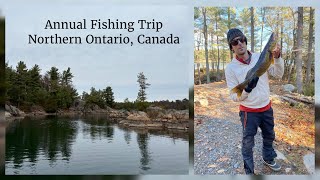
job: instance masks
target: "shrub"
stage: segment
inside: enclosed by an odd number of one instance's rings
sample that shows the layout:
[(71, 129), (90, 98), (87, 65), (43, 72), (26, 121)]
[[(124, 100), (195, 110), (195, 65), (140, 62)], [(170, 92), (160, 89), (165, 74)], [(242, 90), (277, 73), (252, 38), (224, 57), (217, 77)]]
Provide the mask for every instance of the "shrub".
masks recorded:
[(306, 84), (303, 88), (303, 94), (306, 96), (314, 96), (315, 94), (315, 86), (313, 81), (312, 83), (308, 84)]
[(135, 102), (135, 109), (139, 110), (140, 111), (145, 111), (148, 107), (149, 106), (148, 102)]

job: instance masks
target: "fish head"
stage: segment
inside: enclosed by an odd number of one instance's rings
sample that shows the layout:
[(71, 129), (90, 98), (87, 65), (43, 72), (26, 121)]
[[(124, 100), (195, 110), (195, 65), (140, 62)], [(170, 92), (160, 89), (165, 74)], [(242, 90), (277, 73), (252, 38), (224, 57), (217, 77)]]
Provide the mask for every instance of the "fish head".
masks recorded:
[(272, 32), (272, 33), (267, 44), (269, 44), (268, 51), (271, 52), (276, 48), (278, 36), (277, 38), (274, 32)]

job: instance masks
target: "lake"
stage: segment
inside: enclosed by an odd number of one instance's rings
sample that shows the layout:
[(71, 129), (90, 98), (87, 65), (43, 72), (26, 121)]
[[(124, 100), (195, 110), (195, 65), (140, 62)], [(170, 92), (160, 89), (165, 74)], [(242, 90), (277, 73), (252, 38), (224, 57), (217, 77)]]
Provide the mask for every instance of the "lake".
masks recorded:
[(66, 117), (49, 116), (41, 118), (27, 117), (23, 119), (11, 122), (7, 125), (6, 132), (6, 157), (5, 174), (68, 174), (72, 175), (79, 174), (151, 174), (188, 174), (189, 154), (188, 132), (175, 130), (160, 130), (130, 129), (119, 126), (116, 122), (100, 116), (72, 117)]

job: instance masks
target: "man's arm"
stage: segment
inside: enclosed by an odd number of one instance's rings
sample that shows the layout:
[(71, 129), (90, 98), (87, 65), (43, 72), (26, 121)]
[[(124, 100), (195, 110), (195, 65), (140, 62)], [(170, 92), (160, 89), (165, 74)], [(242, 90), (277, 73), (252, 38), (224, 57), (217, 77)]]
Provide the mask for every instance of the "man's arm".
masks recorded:
[(225, 70), (225, 75), (227, 84), (230, 94), (231, 99), (236, 102), (242, 101), (246, 99), (248, 97), (249, 93), (245, 91), (243, 91), (241, 96), (239, 97), (238, 98), (237, 93), (235, 93), (231, 92), (231, 88), (232, 89), (238, 85), (239, 83), (236, 77), (232, 71), (227, 67)]

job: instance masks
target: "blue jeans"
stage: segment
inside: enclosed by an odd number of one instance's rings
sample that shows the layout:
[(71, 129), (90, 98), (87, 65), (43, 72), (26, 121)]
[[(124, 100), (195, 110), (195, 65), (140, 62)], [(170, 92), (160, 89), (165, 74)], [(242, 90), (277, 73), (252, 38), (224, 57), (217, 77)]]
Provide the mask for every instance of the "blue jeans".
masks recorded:
[(274, 125), (273, 109), (271, 107), (269, 110), (262, 112), (248, 112), (240, 111), (239, 115), (241, 120), (243, 129), (242, 148), (242, 154), (244, 162), (244, 167), (246, 174), (253, 174), (254, 172), (253, 150), (254, 144), (254, 137), (256, 134), (259, 126), (262, 132), (263, 142), (263, 150), (262, 148), (263, 159), (266, 161), (271, 161), (277, 156), (273, 148), (273, 142), (275, 138)]

